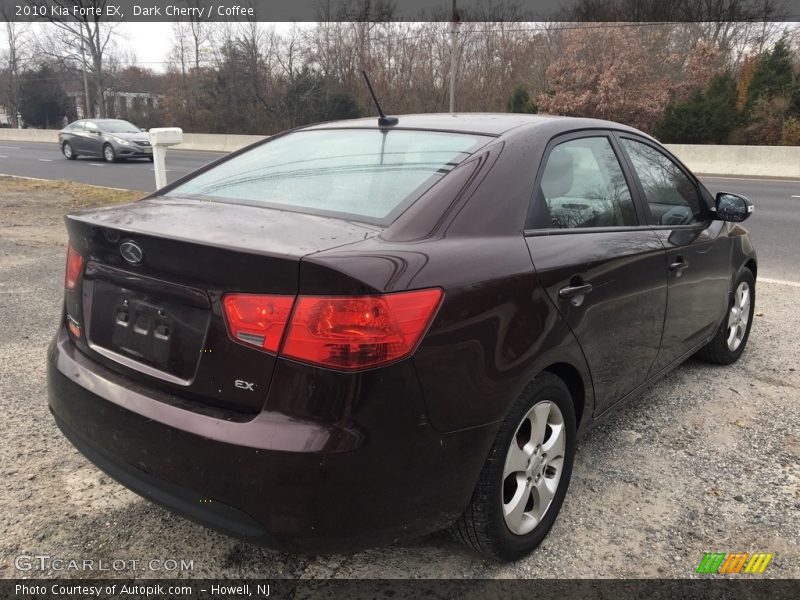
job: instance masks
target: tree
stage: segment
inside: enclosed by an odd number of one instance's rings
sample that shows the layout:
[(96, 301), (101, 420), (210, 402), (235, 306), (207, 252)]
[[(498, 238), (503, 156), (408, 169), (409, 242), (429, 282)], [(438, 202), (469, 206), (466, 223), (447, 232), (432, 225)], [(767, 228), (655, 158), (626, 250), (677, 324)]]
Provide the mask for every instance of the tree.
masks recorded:
[(3, 92), (5, 106), (10, 118), (11, 127), (19, 127), (18, 116), (20, 108), (20, 74), (26, 64), (27, 52), (27, 27), (22, 23), (15, 23), (4, 11), (0, 16), (5, 17), (6, 40), (8, 47), (7, 57), (5, 61), (5, 84)]
[(715, 76), (706, 91), (696, 90), (688, 99), (681, 101), (672, 100), (668, 103), (661, 120), (654, 129), (654, 134), (666, 143), (725, 143), (737, 124), (738, 119), (736, 82), (730, 74), (726, 73)]
[(295, 75), (288, 85), (283, 98), (283, 104), (284, 110), (289, 120), (288, 126), (297, 126), (320, 121), (353, 118), (361, 116), (356, 101), (346, 93), (335, 91), (325, 79), (306, 66)]
[(583, 27), (570, 31), (564, 36), (563, 47), (546, 71), (550, 90), (538, 98), (538, 109), (548, 113), (601, 118), (625, 123), (649, 132), (661, 118), (663, 111), (670, 99), (682, 100), (692, 95), (693, 90), (705, 88), (722, 66), (717, 50), (705, 42), (698, 43), (688, 54), (676, 53), (671, 50), (670, 37), (674, 30), (668, 25), (650, 27), (645, 31), (635, 27), (615, 27), (611, 28)]
[(751, 111), (748, 123), (741, 133), (741, 141), (748, 144), (765, 145), (779, 145), (784, 136), (784, 126), (789, 114), (789, 102), (786, 97), (780, 96), (769, 97), (765, 96), (758, 99)]
[(26, 124), (36, 127), (52, 128), (61, 126), (62, 119), (70, 110), (69, 99), (60, 80), (59, 73), (52, 65), (44, 63), (36, 70), (23, 73), (21, 78), (20, 95), (20, 112)]
[[(91, 9), (92, 17), (87, 10), (85, 16), (60, 20), (54, 17), (50, 22), (57, 27), (57, 35), (47, 35), (40, 39), (40, 49), (45, 55), (54, 59), (80, 65), (82, 70), (86, 71), (87, 55), (94, 83), (94, 98), (91, 106), (86, 106), (86, 112), (97, 117), (105, 117), (107, 113), (105, 94), (107, 79), (106, 61), (108, 52), (113, 46), (113, 41), (116, 36), (117, 24), (103, 21), (101, 15), (105, 14), (107, 0), (51, 0), (52, 4), (63, 7), (71, 14), (75, 7)], [(86, 96), (90, 96), (87, 88)]]
[(788, 37), (784, 36), (768, 51), (761, 54), (758, 58), (748, 87), (744, 110), (748, 116), (761, 98), (771, 99), (777, 96), (788, 97), (792, 92), (794, 77), (793, 60), (792, 51)]
[(507, 103), (507, 111), (513, 113), (525, 113), (534, 114), (538, 112), (538, 108), (536, 104), (531, 98), (526, 88), (519, 84), (513, 91), (512, 94)]

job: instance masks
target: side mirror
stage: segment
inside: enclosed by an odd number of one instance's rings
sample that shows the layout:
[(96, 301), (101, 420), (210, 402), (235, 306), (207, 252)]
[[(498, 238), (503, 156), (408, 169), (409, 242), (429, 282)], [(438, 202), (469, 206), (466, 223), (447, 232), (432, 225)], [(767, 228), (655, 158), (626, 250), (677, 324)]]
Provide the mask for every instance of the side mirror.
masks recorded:
[(730, 222), (741, 222), (747, 219), (754, 211), (754, 205), (745, 197), (735, 194), (727, 192), (719, 192), (716, 196), (715, 209), (717, 219)]

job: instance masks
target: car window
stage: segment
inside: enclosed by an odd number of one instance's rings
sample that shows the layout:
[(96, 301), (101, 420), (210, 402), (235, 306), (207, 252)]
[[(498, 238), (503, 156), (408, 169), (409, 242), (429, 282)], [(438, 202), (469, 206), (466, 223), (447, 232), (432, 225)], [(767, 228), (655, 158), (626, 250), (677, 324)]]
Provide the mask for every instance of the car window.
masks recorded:
[(75, 122), (68, 127), (68, 130), (73, 131), (82, 131), (85, 129), (84, 122), (80, 121), (79, 122)]
[(90, 132), (99, 131), (99, 127), (95, 123), (91, 122), (85, 122), (85, 129)]
[(379, 223), (388, 223), (474, 151), (491, 139), (480, 135), (394, 129), (389, 131), (374, 129), (332, 129), (296, 132), (257, 146), (200, 174), (170, 191), (170, 195), (206, 200), (229, 201), (311, 213), (345, 217)]
[(634, 226), (638, 224), (631, 194), (619, 162), (608, 138), (603, 136), (570, 140), (555, 147), (548, 157), (536, 199), (531, 221), (533, 228), (572, 228)]
[(140, 133), (140, 129), (131, 123), (123, 120), (108, 120), (99, 122), (103, 131), (111, 133)]
[(687, 225), (705, 221), (707, 217), (705, 204), (696, 186), (678, 165), (666, 155), (648, 144), (627, 138), (622, 138), (622, 144), (628, 154), (642, 186), (650, 214), (649, 221), (650, 225)]

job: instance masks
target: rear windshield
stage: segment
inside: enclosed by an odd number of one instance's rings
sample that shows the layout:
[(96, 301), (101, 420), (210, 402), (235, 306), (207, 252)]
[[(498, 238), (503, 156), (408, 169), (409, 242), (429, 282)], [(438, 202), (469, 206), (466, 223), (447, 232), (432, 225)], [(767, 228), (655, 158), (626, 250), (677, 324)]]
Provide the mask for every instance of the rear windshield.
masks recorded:
[(389, 223), (427, 190), (489, 139), (479, 135), (406, 130), (339, 129), (295, 132), (258, 146), (199, 175), (171, 190), (168, 195), (206, 200), (229, 201), (347, 218), (381, 224)]

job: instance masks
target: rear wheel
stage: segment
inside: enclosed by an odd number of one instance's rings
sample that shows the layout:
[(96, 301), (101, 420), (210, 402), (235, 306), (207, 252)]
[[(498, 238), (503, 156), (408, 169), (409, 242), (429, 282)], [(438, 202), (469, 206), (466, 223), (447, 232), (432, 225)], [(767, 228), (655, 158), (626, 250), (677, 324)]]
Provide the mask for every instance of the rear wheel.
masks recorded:
[(744, 351), (749, 336), (755, 304), (755, 278), (749, 269), (743, 268), (735, 281), (732, 292), (728, 312), (713, 339), (697, 353), (698, 357), (709, 362), (720, 364), (730, 364), (738, 360)]
[(532, 381), (517, 400), (503, 423), (487, 458), (470, 502), (465, 512), (451, 529), (455, 538), (477, 551), (492, 558), (510, 561), (523, 557), (541, 543), (551, 528), (561, 507), (569, 484), (575, 452), (576, 427), (573, 400), (564, 382), (555, 375), (545, 372)]
[(115, 162), (117, 160), (115, 152), (113, 148), (110, 144), (103, 145), (103, 157), (106, 162), (111, 163)]
[(62, 145), (62, 152), (65, 158), (69, 160), (76, 160), (77, 156), (69, 142), (64, 142)]

